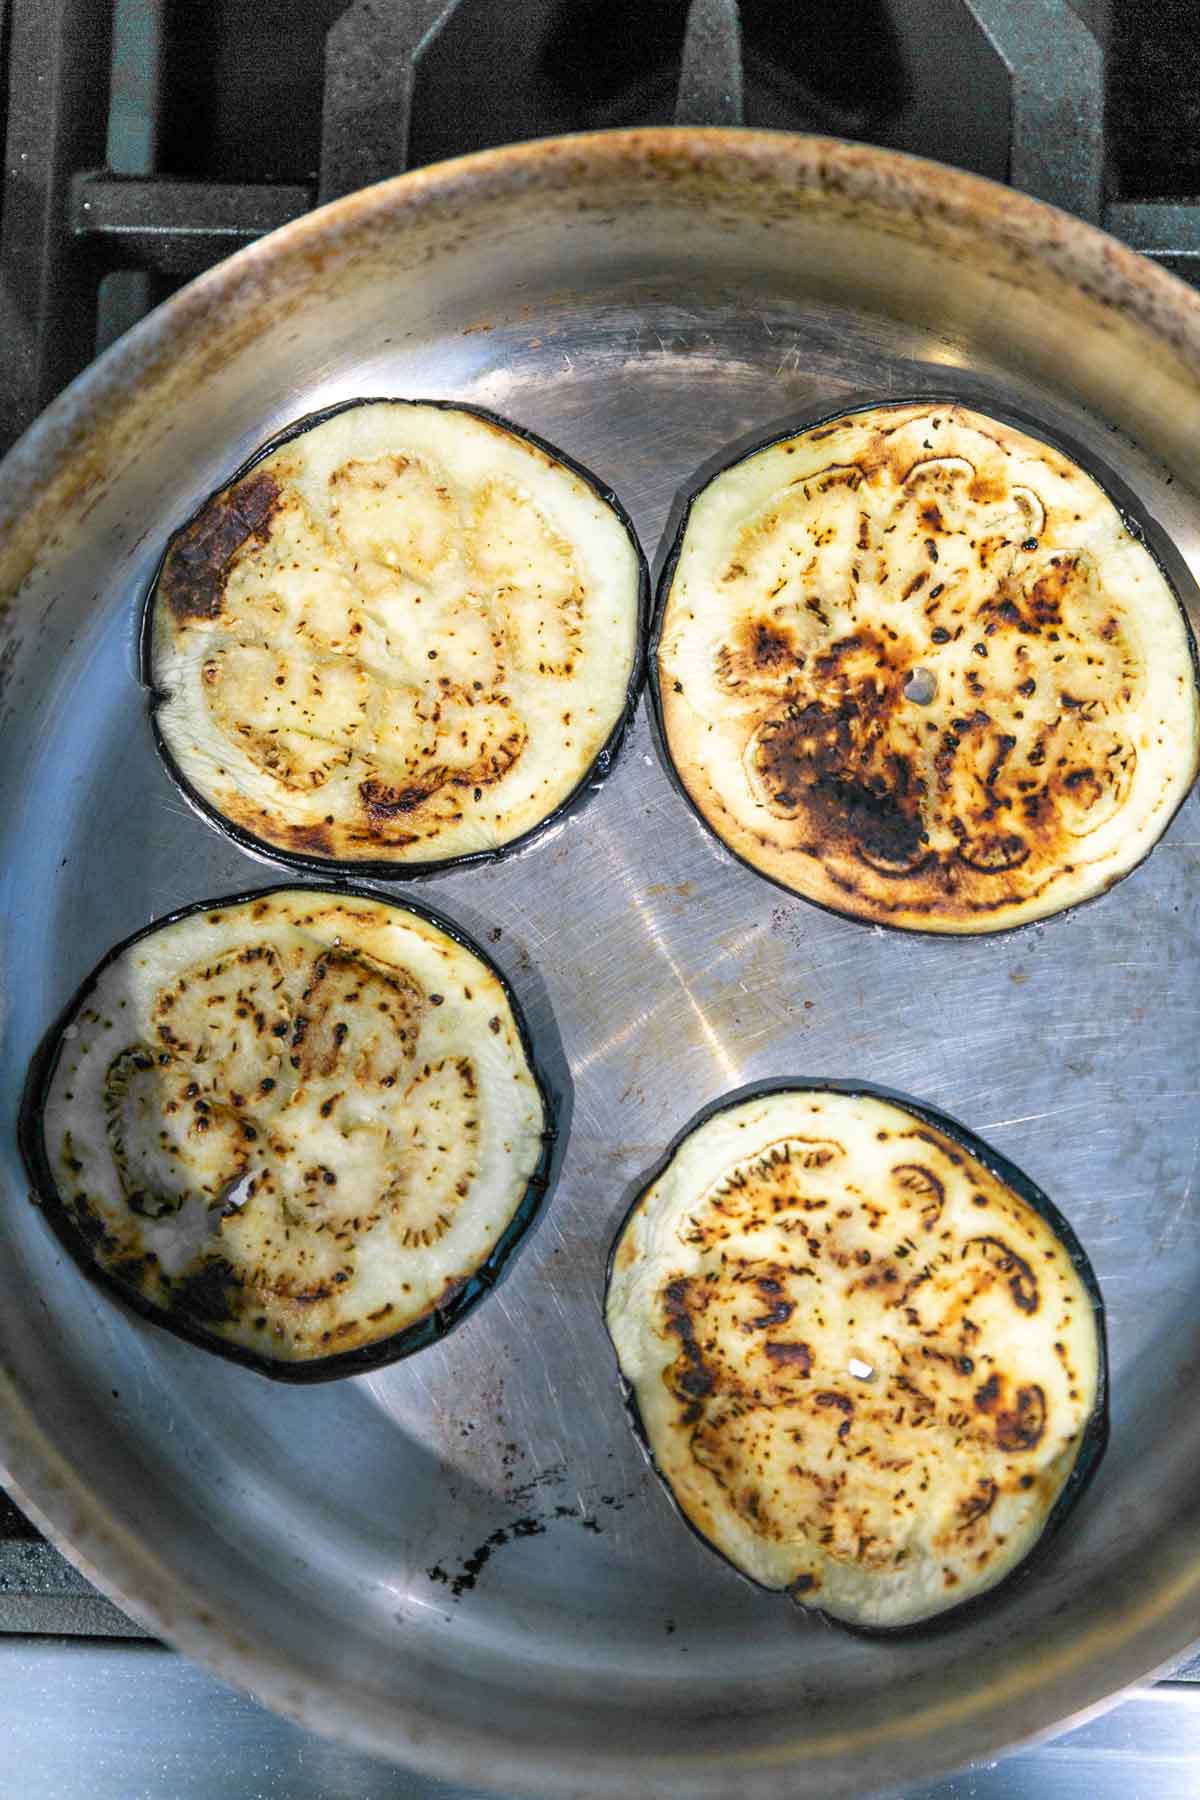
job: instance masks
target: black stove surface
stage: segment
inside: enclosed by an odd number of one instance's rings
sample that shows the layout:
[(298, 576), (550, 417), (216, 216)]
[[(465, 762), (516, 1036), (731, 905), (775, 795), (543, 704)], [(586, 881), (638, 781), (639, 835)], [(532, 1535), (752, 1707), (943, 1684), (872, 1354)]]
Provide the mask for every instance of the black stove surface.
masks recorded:
[(0, 445), (13, 439), (94, 353), (187, 278), (318, 201), (440, 157), (559, 132), (640, 123), (735, 123), (827, 132), (928, 155), (1003, 180), (1100, 223), (1187, 276), (1200, 258), (1200, 66), (1193, 0), (804, 0), (333, 0), (0, 0), (7, 160), (0, 228)]

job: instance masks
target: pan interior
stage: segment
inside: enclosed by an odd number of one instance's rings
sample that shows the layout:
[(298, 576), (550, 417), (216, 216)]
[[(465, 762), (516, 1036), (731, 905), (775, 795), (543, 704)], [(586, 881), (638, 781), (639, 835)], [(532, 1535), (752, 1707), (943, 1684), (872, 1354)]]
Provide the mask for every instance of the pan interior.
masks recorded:
[[(142, 1551), (170, 1572), (155, 1625), (244, 1679), (261, 1656), (259, 1691), (317, 1723), (453, 1776), (561, 1792), (567, 1771), (589, 1791), (679, 1781), (650, 1759), (687, 1757), (691, 1792), (727, 1791), (730, 1758), (800, 1756), (793, 1791), (829, 1794), (932, 1770), (1054, 1722), (1184, 1647), (1178, 1618), (1156, 1625), (1196, 1576), (1186, 1513), (1200, 1461), (1200, 1420), (1183, 1402), (1200, 1344), (1194, 1301), (1200, 1250), (1190, 1215), (1198, 1165), (1200, 808), (1189, 800), (1149, 862), (1098, 903), (1013, 934), (951, 943), (872, 930), (792, 899), (732, 860), (697, 822), (667, 776), (644, 705), (608, 782), (540, 841), (495, 866), (440, 874), (418, 890), (486, 945), (515, 988), (550, 1076), (563, 1090), (569, 1137), (554, 1200), (497, 1291), (453, 1337), (400, 1366), (318, 1390), (282, 1391), (126, 1316), (84, 1282), (25, 1199), (10, 1126), (28, 1057), (47, 1024), (108, 945), (173, 907), (277, 878), (192, 813), (156, 758), (136, 671), (136, 612), (167, 534), (250, 448), (293, 417), (358, 393), (458, 399), (490, 408), (547, 437), (616, 488), (653, 558), (689, 484), (733, 445), (871, 398), (951, 394), (1052, 436), (1138, 508), (1190, 605), (1200, 537), (1186, 469), (1145, 449), (1157, 374), (1149, 335), (1134, 416), (1112, 405), (1139, 337), (1104, 332), (1094, 310), (1064, 322), (1053, 289), (989, 287), (982, 227), (975, 273), (900, 216), (890, 237), (844, 213), (765, 228), (761, 209), (642, 189), (628, 206), (610, 169), (601, 210), (583, 173), (564, 176), (562, 197), (492, 205), (488, 183), (412, 220), (398, 199), (286, 298), (264, 247), (257, 312), (241, 288), (202, 344), (189, 314), (184, 367), (208, 372), (189, 397), (157, 363), (103, 444), (99, 486), (70, 505), (16, 602), (4, 733), (0, 911), (7, 946), (2, 1357), (17, 1396), (88, 1489), (56, 1492), (26, 1448), (13, 1453), (12, 1473), (51, 1523), (132, 1596)], [(798, 1615), (720, 1565), (677, 1521), (628, 1430), (600, 1312), (605, 1253), (619, 1217), (676, 1130), (720, 1094), (778, 1075), (856, 1077), (906, 1091), (960, 1118), (1023, 1167), (1061, 1207), (1091, 1255), (1109, 1310), (1114, 1436), (1096, 1483), (1047, 1559), (982, 1610), (914, 1640), (865, 1640)], [(1159, 448), (1183, 443), (1200, 401), (1182, 389)], [(150, 340), (119, 350), (99, 379), (130, 382)], [(53, 448), (47, 435), (9, 469), (9, 495)], [(765, 1764), (737, 1775), (750, 1794), (780, 1779)], [(180, 1581), (221, 1625), (198, 1620)]]

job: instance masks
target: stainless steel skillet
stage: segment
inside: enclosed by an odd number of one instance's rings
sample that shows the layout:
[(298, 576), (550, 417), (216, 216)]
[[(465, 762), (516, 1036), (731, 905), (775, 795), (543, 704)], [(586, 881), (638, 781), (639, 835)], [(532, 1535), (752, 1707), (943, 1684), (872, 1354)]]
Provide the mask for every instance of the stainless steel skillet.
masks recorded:
[[(1200, 1153), (1200, 810), (1191, 799), (1150, 861), (1100, 902), (1018, 934), (957, 944), (873, 932), (792, 901), (725, 856), (693, 819), (661, 768), (643, 710), (605, 786), (550, 834), (504, 863), (426, 880), (419, 892), (488, 944), (515, 987), (568, 1104), (570, 1137), (556, 1195), (498, 1291), (452, 1338), (403, 1365), (331, 1387), (285, 1392), (124, 1316), (82, 1281), (28, 1201), (10, 1130), (26, 1061), (43, 1027), (109, 944), (177, 904), (277, 878), (187, 810), (156, 759), (135, 672), (137, 607), (167, 532), (258, 443), (293, 417), (357, 393), (461, 398), (497, 410), (554, 441), (618, 490), (652, 555), (683, 486), (729, 442), (872, 395), (955, 394), (1039, 424), (1132, 498), (1181, 580), (1200, 567), (1200, 298), (1088, 227), (979, 180), (862, 147), (789, 136), (684, 129), (526, 144), (407, 176), (313, 214), (212, 271), (145, 323), (57, 402), (0, 470), (3, 718), (0, 722), (0, 908), (5, 952), (0, 1459), (21, 1501), (85, 1570), (169, 1641), (304, 1722), (439, 1774), (516, 1791), (753, 1795), (855, 1792), (932, 1773), (1067, 1720), (1174, 1658), (1200, 1631), (1199, 1241), (1193, 1218)], [(728, 1088), (778, 1074), (856, 1077), (906, 1090), (964, 1120), (1031, 1173), (1073, 1222), (1108, 1298), (1114, 1436), (1100, 1475), (1047, 1562), (971, 1618), (909, 1641), (867, 1642), (803, 1619), (754, 1592), (682, 1532), (629, 1435), (599, 1314), (605, 1249), (635, 1182), (688, 1117)]]

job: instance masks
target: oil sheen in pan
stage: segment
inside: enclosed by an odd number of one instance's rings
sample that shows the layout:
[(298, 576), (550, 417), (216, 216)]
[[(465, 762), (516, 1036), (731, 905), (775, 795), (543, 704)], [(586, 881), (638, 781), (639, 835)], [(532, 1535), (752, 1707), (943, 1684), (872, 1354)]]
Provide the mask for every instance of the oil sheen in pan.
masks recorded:
[(187, 797), (242, 845), (302, 868), (409, 876), (495, 856), (532, 837), (608, 770), (637, 700), (648, 606), (648, 573), (632, 525), (616, 497), (570, 458), (532, 434), (477, 408), (442, 401), (355, 400), (298, 421), (262, 448), (173, 536), (151, 587), (143, 622), (142, 663), (159, 749)]
[(359, 889), (275, 888), (195, 904), (149, 926), (109, 951), (47, 1036), (30, 1072), (21, 1113), (21, 1147), (47, 1217), (84, 1272), (133, 1309), (188, 1340), (281, 1380), (314, 1381), (382, 1366), (438, 1340), (481, 1300), (531, 1222), (548, 1183), (557, 1104), (540, 1075), (517, 1000), (483, 952), (439, 914)]
[(889, 1090), (822, 1080), (771, 1084), (722, 1100), (686, 1128), (629, 1209), (610, 1255), (606, 1316), (636, 1428), (684, 1519), (743, 1574), (861, 1631), (910, 1630), (982, 1598), (1026, 1561), (1082, 1495), (1107, 1442), (1105, 1331), (1101, 1295), (1088, 1259), (1064, 1218), (1031, 1180), (954, 1120)]
[(1102, 893), (1148, 854), (1189, 792), (1200, 752), (1195, 656), (1187, 621), (1168, 580), (1139, 533), (1095, 479), (1048, 442), (950, 400), (930, 399), (860, 408), (763, 444), (724, 469), (693, 494), (662, 580), (652, 656), (654, 697), (668, 754), (684, 792), (713, 831), (748, 864), (805, 898), (864, 921), (942, 933), (988, 932), (1026, 923)]

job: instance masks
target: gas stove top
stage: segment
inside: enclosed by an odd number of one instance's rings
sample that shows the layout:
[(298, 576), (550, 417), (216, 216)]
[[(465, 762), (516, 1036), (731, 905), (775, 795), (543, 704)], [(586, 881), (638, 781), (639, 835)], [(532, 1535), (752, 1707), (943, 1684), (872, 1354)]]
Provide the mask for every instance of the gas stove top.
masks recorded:
[[(222, 0), (0, 0), (6, 158), (0, 222), (0, 449), (4, 449), (99, 350), (196, 273), (314, 205), (403, 170), (467, 151), (560, 132), (639, 124), (748, 125), (830, 133), (938, 158), (1005, 182), (1097, 223), (1188, 280), (1200, 281), (1200, 56), (1190, 0), (1159, 0), (1154, 9), (1112, 6), (1104, 0), (699, 0)], [(0, 1641), (4, 1686), (0, 1787), (34, 1795), (73, 1791), (61, 1770), (90, 1767), (101, 1794), (233, 1792), (211, 1757), (211, 1744), (253, 1740), (264, 1793), (450, 1793), (323, 1745), (235, 1696), (159, 1648), (75, 1572), (0, 1494)], [(1063, 1741), (923, 1791), (927, 1796), (1127, 1792), (1192, 1795), (1200, 1762), (1200, 1702), (1184, 1684), (1157, 1688)], [(168, 1729), (202, 1747), (164, 1776)], [(1200, 1678), (1200, 1659), (1176, 1679)]]
[(6, 177), (0, 229), (0, 442), (10, 442), (106, 342), (190, 277), (320, 201), (441, 157), (559, 132), (638, 124), (740, 124), (832, 133), (937, 158), (1011, 184), (1101, 225), (1189, 280), (1200, 266), (1200, 59), (1189, 0), (1161, 0), (1153, 9), (1109, 6), (1109, 0), (788, 0), (424, 0), (212, 0), (205, 7), (153, 0), (6, 0)]

